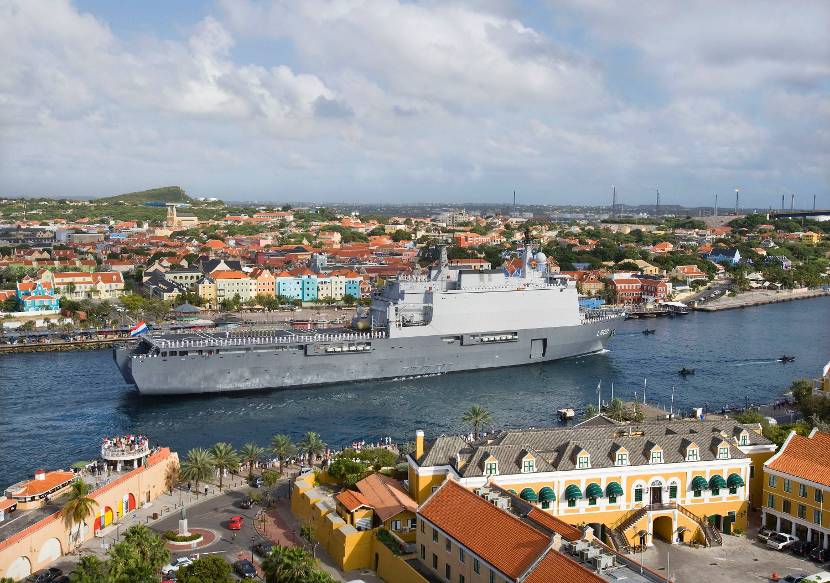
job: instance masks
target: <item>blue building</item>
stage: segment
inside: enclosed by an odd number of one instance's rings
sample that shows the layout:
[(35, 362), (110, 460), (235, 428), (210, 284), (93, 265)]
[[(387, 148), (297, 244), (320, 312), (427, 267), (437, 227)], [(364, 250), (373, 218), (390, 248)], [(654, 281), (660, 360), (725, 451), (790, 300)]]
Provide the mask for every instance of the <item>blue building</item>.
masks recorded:
[(30, 281), (22, 281), (17, 284), (17, 297), (19, 306), (21, 311), (27, 312), (55, 311), (60, 309), (60, 302), (59, 298), (51, 294), (51, 288), (45, 288), (42, 282)]

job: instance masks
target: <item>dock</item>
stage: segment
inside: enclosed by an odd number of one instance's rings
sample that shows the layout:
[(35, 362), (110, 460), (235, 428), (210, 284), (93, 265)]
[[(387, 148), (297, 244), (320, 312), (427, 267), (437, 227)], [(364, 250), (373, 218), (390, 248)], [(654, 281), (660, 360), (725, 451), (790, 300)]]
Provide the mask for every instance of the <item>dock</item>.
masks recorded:
[(723, 297), (701, 306), (695, 306), (695, 310), (707, 312), (711, 312), (784, 302), (826, 296), (830, 296), (830, 288), (809, 289), (803, 288), (791, 290), (762, 290), (745, 292), (733, 297)]

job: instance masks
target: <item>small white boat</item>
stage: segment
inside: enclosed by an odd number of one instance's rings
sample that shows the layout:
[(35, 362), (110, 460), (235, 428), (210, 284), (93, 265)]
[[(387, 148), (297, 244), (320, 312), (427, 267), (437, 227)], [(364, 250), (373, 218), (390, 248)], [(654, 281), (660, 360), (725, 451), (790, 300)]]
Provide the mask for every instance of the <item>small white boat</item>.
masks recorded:
[(575, 410), (572, 408), (563, 408), (558, 410), (558, 413), (561, 420), (572, 420), (575, 416)]

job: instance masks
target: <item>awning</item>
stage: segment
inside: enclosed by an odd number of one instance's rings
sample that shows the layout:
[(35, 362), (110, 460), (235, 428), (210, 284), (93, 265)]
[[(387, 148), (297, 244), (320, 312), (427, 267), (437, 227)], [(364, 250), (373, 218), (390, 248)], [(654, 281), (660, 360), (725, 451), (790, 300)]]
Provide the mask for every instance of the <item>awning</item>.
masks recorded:
[(565, 499), (569, 500), (580, 499), (583, 497), (580, 488), (573, 484), (568, 486), (565, 490), (564, 495)]
[(709, 484), (706, 479), (702, 476), (697, 476), (692, 480), (691, 485), (693, 490), (703, 490), (708, 489)]
[(514, 495), (518, 495), (517, 494), (516, 490), (512, 489), (508, 489), (507, 491), (512, 494)]
[(586, 496), (590, 498), (599, 498), (603, 497), (603, 490), (597, 483), (592, 483), (587, 486), (586, 491)]
[(623, 496), (623, 490), (620, 484), (616, 482), (610, 482), (606, 487), (606, 496)]
[(556, 495), (552, 488), (548, 487), (543, 487), (539, 492), (539, 499), (544, 502), (550, 502), (556, 500)]
[(727, 486), (730, 488), (734, 488), (741, 487), (745, 485), (743, 478), (739, 474), (733, 473), (728, 476), (727, 481)]
[(523, 489), (520, 494), (520, 497), (525, 500), (530, 502), (534, 502), (538, 501), (538, 497), (536, 493), (533, 489), (528, 487)]
[(727, 485), (725, 481), (721, 475), (717, 474), (711, 476), (709, 481), (709, 485), (710, 489), (717, 489), (726, 487)]

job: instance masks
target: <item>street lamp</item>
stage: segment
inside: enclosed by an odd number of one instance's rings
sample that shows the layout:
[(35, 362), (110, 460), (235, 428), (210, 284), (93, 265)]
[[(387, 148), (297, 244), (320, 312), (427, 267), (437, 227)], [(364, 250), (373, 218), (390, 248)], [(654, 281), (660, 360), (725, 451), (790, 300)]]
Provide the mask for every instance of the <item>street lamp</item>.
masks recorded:
[(251, 545), (252, 543), (251, 552), (251, 561), (253, 564), (254, 558), (254, 546), (256, 539), (253, 535), (251, 538)]

